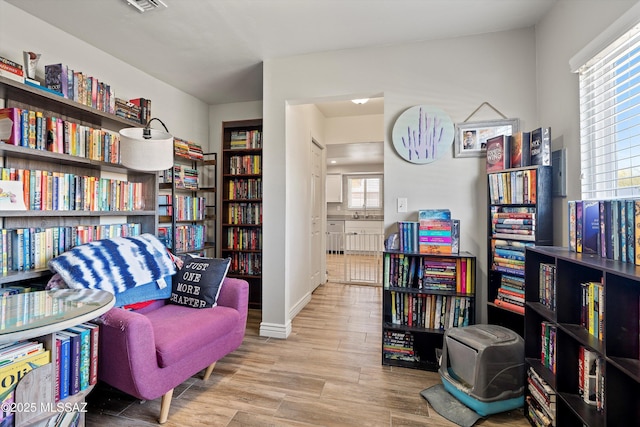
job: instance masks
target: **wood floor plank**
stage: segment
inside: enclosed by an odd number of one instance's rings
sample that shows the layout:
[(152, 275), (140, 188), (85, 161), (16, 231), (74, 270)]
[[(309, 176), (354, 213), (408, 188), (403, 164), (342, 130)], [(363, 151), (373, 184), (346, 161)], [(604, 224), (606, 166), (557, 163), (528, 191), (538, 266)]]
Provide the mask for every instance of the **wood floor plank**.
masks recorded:
[[(318, 287), (308, 305), (293, 319), (291, 336), (286, 340), (258, 336), (262, 313), (250, 309), (245, 339), (241, 347), (218, 362), (209, 380), (204, 382), (198, 374), (176, 389), (166, 427), (182, 426), (261, 427), (375, 426), (386, 427), (456, 427), (433, 410), (419, 392), (441, 381), (438, 373), (381, 365), (381, 289), (377, 287), (327, 283)], [(157, 426), (156, 420), (159, 413), (160, 399), (142, 403), (100, 383), (89, 396), (89, 412), (86, 417), (86, 426), (121, 426), (140, 427)], [(521, 427), (529, 425), (520, 410), (483, 418), (476, 425), (480, 427)]]

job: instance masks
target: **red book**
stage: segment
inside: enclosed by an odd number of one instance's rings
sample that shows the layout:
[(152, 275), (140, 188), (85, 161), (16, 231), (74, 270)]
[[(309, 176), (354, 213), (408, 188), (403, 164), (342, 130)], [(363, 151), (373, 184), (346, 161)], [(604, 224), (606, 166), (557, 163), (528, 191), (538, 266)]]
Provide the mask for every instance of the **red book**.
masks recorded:
[(17, 75), (21, 77), (24, 77), (24, 73), (22, 69), (17, 68), (0, 61), (0, 69), (4, 70)]
[(486, 159), (487, 173), (495, 172), (510, 168), (510, 161), (511, 157), (510, 146), (510, 141), (511, 137), (507, 135), (502, 135), (487, 139), (486, 154)]

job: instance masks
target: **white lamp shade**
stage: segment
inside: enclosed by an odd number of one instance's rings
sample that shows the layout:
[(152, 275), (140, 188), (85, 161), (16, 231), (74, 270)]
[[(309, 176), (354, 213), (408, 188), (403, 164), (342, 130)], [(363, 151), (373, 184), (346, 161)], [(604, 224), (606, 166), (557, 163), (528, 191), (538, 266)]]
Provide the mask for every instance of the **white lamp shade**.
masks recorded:
[(120, 152), (121, 164), (130, 169), (141, 171), (159, 171), (168, 169), (173, 166), (174, 154), (174, 149), (173, 136), (167, 132), (153, 129), (150, 129), (151, 139), (143, 139), (143, 128), (125, 128), (120, 131)]

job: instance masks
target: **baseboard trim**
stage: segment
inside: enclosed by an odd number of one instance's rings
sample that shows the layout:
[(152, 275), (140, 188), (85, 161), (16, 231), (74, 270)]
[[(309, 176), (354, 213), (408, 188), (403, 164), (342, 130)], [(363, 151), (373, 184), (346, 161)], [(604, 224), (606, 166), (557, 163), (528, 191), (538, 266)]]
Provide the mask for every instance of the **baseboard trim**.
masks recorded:
[(291, 321), (289, 320), (286, 325), (261, 322), (260, 327), (260, 336), (267, 337), (282, 339), (286, 339), (291, 333)]

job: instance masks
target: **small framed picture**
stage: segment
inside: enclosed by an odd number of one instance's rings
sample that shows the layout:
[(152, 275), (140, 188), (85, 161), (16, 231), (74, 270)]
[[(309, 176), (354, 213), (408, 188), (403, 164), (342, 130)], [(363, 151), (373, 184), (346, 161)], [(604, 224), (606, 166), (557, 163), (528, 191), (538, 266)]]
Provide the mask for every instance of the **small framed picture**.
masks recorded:
[(455, 157), (481, 157), (486, 156), (486, 140), (501, 135), (511, 135), (519, 130), (519, 119), (502, 119), (496, 120), (477, 122), (467, 122), (455, 124), (455, 139), (454, 143), (455, 149)]

